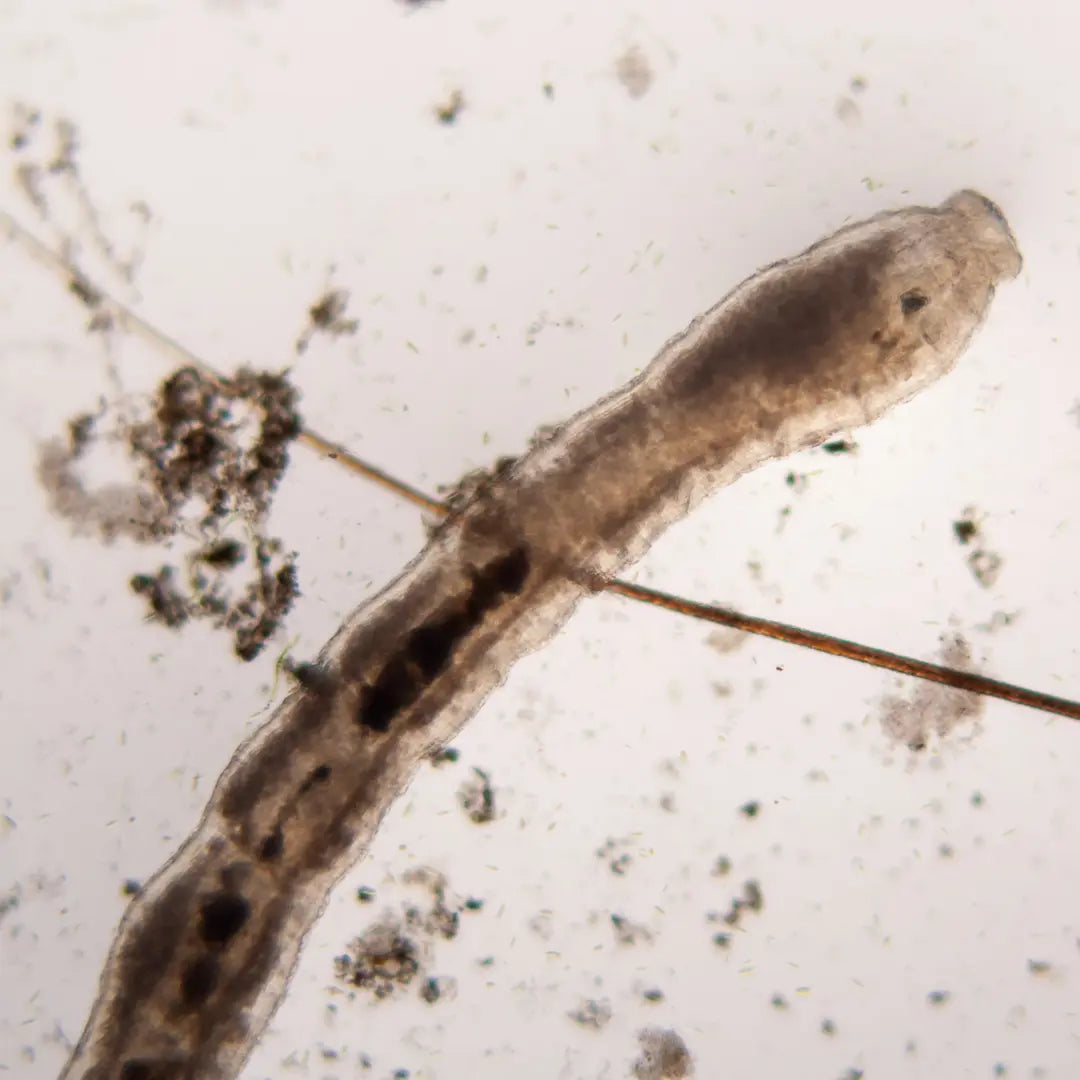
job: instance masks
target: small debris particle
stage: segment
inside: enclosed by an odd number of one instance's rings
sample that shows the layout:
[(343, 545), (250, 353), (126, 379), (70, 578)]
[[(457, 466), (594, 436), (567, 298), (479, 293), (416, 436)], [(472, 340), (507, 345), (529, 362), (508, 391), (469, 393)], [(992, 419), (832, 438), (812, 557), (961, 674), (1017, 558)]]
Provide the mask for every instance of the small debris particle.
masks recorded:
[(647, 93), (653, 82), (653, 75), (647, 59), (639, 47), (631, 45), (615, 62), (615, 75), (632, 99), (639, 99)]
[(81, 274), (74, 273), (69, 280), (69, 291), (79, 299), (87, 308), (94, 309), (100, 306), (103, 300), (102, 294), (91, 285)]
[(619, 840), (610, 837), (595, 853), (598, 858), (608, 860), (609, 870), (614, 876), (625, 876), (633, 862), (633, 856), (627, 851), (618, 851), (630, 845), (630, 841), (625, 839)]
[(761, 911), (763, 907), (763, 895), (759, 884), (756, 880), (752, 879), (744, 882), (744, 896), (745, 906), (751, 910), (757, 912)]
[(621, 945), (633, 945), (643, 942), (650, 942), (653, 938), (652, 933), (645, 927), (640, 924), (635, 923), (623, 916), (612, 913), (610, 919), (617, 943)]
[(984, 805), (985, 799), (984, 795), (979, 790), (972, 793), (970, 798), (970, 802), (973, 807), (978, 808)]
[(730, 858), (722, 855), (717, 858), (714, 864), (711, 872), (713, 877), (719, 877), (726, 876), (732, 870), (732, 862)]
[(857, 449), (857, 443), (846, 439), (829, 440), (821, 446), (822, 450), (829, 454), (843, 454), (854, 453)]
[(567, 1013), (568, 1017), (581, 1026), (595, 1030), (600, 1031), (610, 1022), (612, 1015), (610, 1004), (606, 1001), (588, 1000), (583, 1001), (581, 1005)]
[(237, 566), (244, 561), (245, 555), (244, 547), (238, 540), (227, 538), (210, 543), (195, 555), (198, 560), (212, 567), (226, 567), (231, 568)]
[(463, 784), (459, 790), (458, 796), (460, 804), (472, 822), (479, 825), (489, 823), (495, 819), (497, 815), (494, 789), (491, 784), (489, 774), (480, 768), (473, 767), (474, 777)]
[(777, 993), (771, 996), (770, 1003), (774, 1009), (785, 1010), (790, 1006), (787, 1001), (781, 994)]
[(1052, 969), (1052, 964), (1047, 961), (1030, 959), (1026, 962), (1029, 973), (1039, 976), (1048, 974)]
[(551, 82), (544, 82), (541, 87), (542, 93), (550, 100), (554, 100), (555, 88)]
[(748, 632), (728, 627), (721, 627), (710, 632), (705, 639), (705, 644), (720, 654), (729, 654), (735, 652), (748, 642), (751, 636)]
[(861, 111), (857, 103), (850, 97), (845, 95), (838, 98), (834, 107), (834, 113), (837, 119), (847, 127), (857, 127), (860, 123), (862, 118)]
[(719, 948), (726, 949), (730, 947), (732, 939), (732, 937), (729, 933), (719, 932), (713, 935), (712, 940), (713, 944)]
[(954, 856), (955, 852), (954, 848), (948, 843), (942, 843), (939, 845), (938, 852), (941, 858), (951, 858)]
[(643, 993), (644, 1000), (650, 1003), (658, 1003), (664, 1001), (664, 994), (661, 989), (653, 987), (646, 989)]
[(836, 1034), (837, 1029), (835, 1023), (832, 1019), (827, 1018), (822, 1020), (821, 1025), (821, 1032), (827, 1036), (832, 1036)]
[(16, 884), (9, 891), (6, 895), (0, 896), (0, 920), (12, 911), (16, 910), (19, 906), (21, 895), (20, 887)]
[[(143, 544), (178, 540), (187, 546), (185, 571), (169, 565), (129, 577), (130, 588), (146, 600), (151, 619), (175, 630), (193, 618), (207, 618), (217, 627), (232, 632), (235, 655), (252, 660), (276, 631), (299, 594), (294, 555), (285, 553), (282, 543), (262, 532), (277, 486), (288, 465), (288, 447), (302, 429), (295, 405), (299, 394), (283, 375), (241, 369), (233, 378), (213, 377), (186, 366), (165, 379), (140, 416), (119, 415), (111, 430), (103, 430), (104, 404), (98, 413), (78, 415), (68, 422), (67, 440), (52, 439), (39, 446), (38, 479), (49, 495), (51, 508), (79, 531), (95, 532), (106, 543), (122, 535)], [(111, 483), (91, 491), (80, 476), (80, 461), (97, 441), (124, 446), (134, 474), (130, 484)], [(232, 582), (228, 574), (243, 561), (250, 566), (246, 581)], [(246, 529), (245, 542), (226, 534), (239, 521)]]
[(968, 545), (978, 534), (979, 529), (977, 523), (969, 517), (964, 517), (953, 522), (952, 526), (954, 534), (961, 545)]
[(349, 953), (336, 957), (334, 964), (337, 977), (348, 985), (371, 992), (376, 999), (380, 1000), (392, 995), (396, 988), (408, 985), (420, 970), (420, 954), (416, 943), (402, 933), (399, 924), (387, 921), (373, 927), (361, 937), (354, 940)]
[(727, 912), (722, 914), (712, 913), (707, 917), (710, 922), (722, 921), (727, 925), (733, 927), (739, 925), (744, 911), (760, 912), (764, 906), (763, 893), (757, 880), (751, 879), (744, 882), (742, 895), (734, 897)]
[(308, 311), (309, 323), (297, 340), (294, 351), (299, 355), (305, 352), (315, 334), (322, 333), (335, 337), (355, 334), (359, 327), (359, 319), (345, 317), (350, 295), (346, 289), (328, 290)]
[(135, 897), (140, 894), (142, 887), (140, 883), (134, 879), (127, 879), (122, 883), (121, 891), (122, 895), (128, 897)]
[[(422, 887), (430, 894), (431, 902), (426, 911), (413, 904), (405, 904), (400, 915), (388, 912), (348, 946), (346, 953), (335, 958), (334, 967), (337, 978), (348, 986), (368, 992), (377, 1000), (391, 996), (395, 990), (407, 986), (418, 976), (424, 979), (421, 995), (433, 993), (427, 984), (433, 981), (424, 971), (434, 939), (453, 940), (459, 931), (459, 911), (449, 907), (446, 896), (446, 880), (444, 876), (426, 867), (417, 867), (402, 875), (402, 884)], [(448, 996), (456, 987), (452, 979), (435, 979), (440, 998)], [(374, 899), (374, 890), (362, 887), (357, 890), (357, 900), (364, 905)]]
[(950, 991), (940, 990), (931, 991), (927, 996), (928, 1002), (933, 1006), (939, 1006), (947, 1003), (951, 996)]
[[(968, 567), (978, 582), (985, 588), (992, 588), (999, 578), (1003, 565), (1003, 558), (980, 543), (967, 557)], [(969, 506), (964, 508), (960, 517), (952, 523), (953, 533), (960, 544), (964, 546), (970, 545), (981, 536), (981, 524), (978, 513), (974, 507)]]
[(638, 1031), (638, 1039), (641, 1052), (633, 1067), (633, 1076), (638, 1080), (689, 1080), (694, 1074), (693, 1060), (685, 1042), (675, 1031), (655, 1028)]
[(154, 574), (135, 574), (129, 580), (131, 591), (145, 598), (150, 608), (151, 617), (172, 630), (184, 625), (191, 616), (187, 600), (176, 585), (176, 569), (171, 566), (163, 566)]
[(1000, 576), (1003, 565), (1003, 560), (1001, 556), (994, 552), (983, 549), (978, 549), (970, 554), (967, 561), (969, 568), (976, 579), (984, 588), (993, 588)]
[(484, 905), (484, 899), (469, 897), (465, 902), (464, 908), (469, 911), (478, 911), (482, 909)]
[(756, 818), (760, 812), (761, 804), (755, 799), (744, 804), (739, 808), (739, 812), (744, 816), (750, 819)]
[(465, 106), (465, 98), (461, 89), (453, 89), (444, 102), (434, 107), (434, 113), (438, 122), (448, 126), (455, 123)]
[(443, 747), (431, 751), (428, 755), (428, 760), (435, 768), (443, 765), (456, 763), (459, 759), (460, 755), (460, 751), (455, 748), (449, 747)]
[(445, 978), (430, 977), (425, 980), (420, 989), (419, 996), (426, 1004), (432, 1005), (441, 1000), (447, 1000), (453, 997), (456, 989), (456, 984), (454, 980)]
[[(959, 726), (970, 721), (977, 721), (984, 708), (984, 702), (977, 694), (930, 683), (920, 683), (914, 690), (909, 700), (891, 695), (882, 699), (881, 725), (887, 736), (895, 742), (903, 744), (912, 752), (925, 751), (933, 734), (943, 739)], [(941, 652), (941, 661), (945, 666), (963, 671), (973, 670), (970, 649), (965, 639), (959, 635), (951, 635), (944, 640)]]

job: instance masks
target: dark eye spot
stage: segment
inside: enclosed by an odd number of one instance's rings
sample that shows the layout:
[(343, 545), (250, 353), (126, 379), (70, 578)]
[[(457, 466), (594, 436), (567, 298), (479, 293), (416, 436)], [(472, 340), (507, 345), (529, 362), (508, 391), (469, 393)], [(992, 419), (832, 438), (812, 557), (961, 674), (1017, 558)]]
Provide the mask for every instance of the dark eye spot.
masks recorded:
[(202, 939), (206, 944), (223, 945), (229, 942), (244, 926), (250, 916), (250, 903), (239, 893), (222, 890), (209, 896), (203, 901), (200, 911), (200, 925), (199, 932)]
[(220, 967), (218, 961), (213, 957), (205, 955), (186, 965), (181, 977), (181, 991), (183, 1002), (191, 1008), (203, 1004), (213, 992), (218, 982)]
[(904, 316), (910, 315), (926, 306), (929, 302), (929, 298), (917, 290), (911, 290), (901, 295), (900, 300), (900, 305), (901, 311)]
[(281, 857), (283, 853), (283, 835), (280, 825), (264, 837), (259, 846), (258, 857), (263, 861), (273, 861)]

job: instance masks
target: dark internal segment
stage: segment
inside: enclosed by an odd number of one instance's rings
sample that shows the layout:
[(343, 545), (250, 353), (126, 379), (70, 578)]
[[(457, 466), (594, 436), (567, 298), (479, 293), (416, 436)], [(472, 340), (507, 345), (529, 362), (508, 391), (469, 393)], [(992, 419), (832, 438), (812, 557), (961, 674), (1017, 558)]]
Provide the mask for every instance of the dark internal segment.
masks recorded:
[(363, 687), (357, 721), (372, 731), (387, 732), (395, 716), (414, 703), (428, 686), (445, 670), (457, 648), (491, 611), (498, 607), (506, 597), (520, 594), (529, 576), (530, 560), (528, 549), (521, 545), (481, 568), (470, 570), (470, 587), (455, 610), (441, 613), (405, 636), (399, 650), (393, 655), (373, 682)]

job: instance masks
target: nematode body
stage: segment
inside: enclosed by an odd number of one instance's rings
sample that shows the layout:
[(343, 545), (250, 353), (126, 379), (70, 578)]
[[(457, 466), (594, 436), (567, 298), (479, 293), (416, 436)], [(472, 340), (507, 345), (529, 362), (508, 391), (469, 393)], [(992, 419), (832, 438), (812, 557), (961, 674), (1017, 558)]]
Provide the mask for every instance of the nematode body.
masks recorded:
[(217, 783), (199, 826), (131, 904), (118, 930), (88, 1023), (61, 1080), (225, 1080), (236, 1077), (283, 994), (304, 939), (335, 883), (365, 851), (386, 809), (406, 785), (426, 752), (450, 740), (520, 657), (553, 637), (583, 598), (644, 553), (657, 536), (712, 492), (764, 461), (790, 453), (871, 421), (950, 371), (983, 320), (998, 284), (1019, 273), (1021, 257), (1001, 211), (975, 191), (961, 191), (936, 208), (909, 208), (846, 227), (797, 256), (759, 271), (669, 342), (637, 379), (564, 423), (464, 499), (394, 582), (349, 616), (272, 717), (236, 754)]

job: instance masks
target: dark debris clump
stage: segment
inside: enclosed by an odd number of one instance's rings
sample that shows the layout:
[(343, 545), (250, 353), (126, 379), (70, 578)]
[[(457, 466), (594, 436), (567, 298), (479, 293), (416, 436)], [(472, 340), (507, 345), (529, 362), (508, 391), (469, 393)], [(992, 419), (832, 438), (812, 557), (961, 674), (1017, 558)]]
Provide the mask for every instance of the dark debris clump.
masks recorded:
[[(263, 531), (275, 493), (289, 463), (289, 446), (301, 433), (297, 391), (285, 375), (241, 369), (233, 378), (215, 378), (189, 366), (172, 373), (161, 385), (141, 416), (119, 418), (108, 431), (102, 422), (107, 409), (71, 419), (66, 440), (54, 439), (41, 446), (38, 477), (49, 494), (54, 510), (82, 531), (94, 533), (107, 542), (121, 535), (145, 544), (166, 542), (185, 547), (181, 567), (168, 563), (130, 577), (130, 588), (146, 601), (150, 619), (175, 629), (196, 618), (205, 618), (231, 633), (236, 654), (245, 661), (255, 658), (273, 635), (299, 595), (295, 556)], [(98, 442), (122, 446), (134, 479), (89, 490), (80, 473), (80, 462)]]

